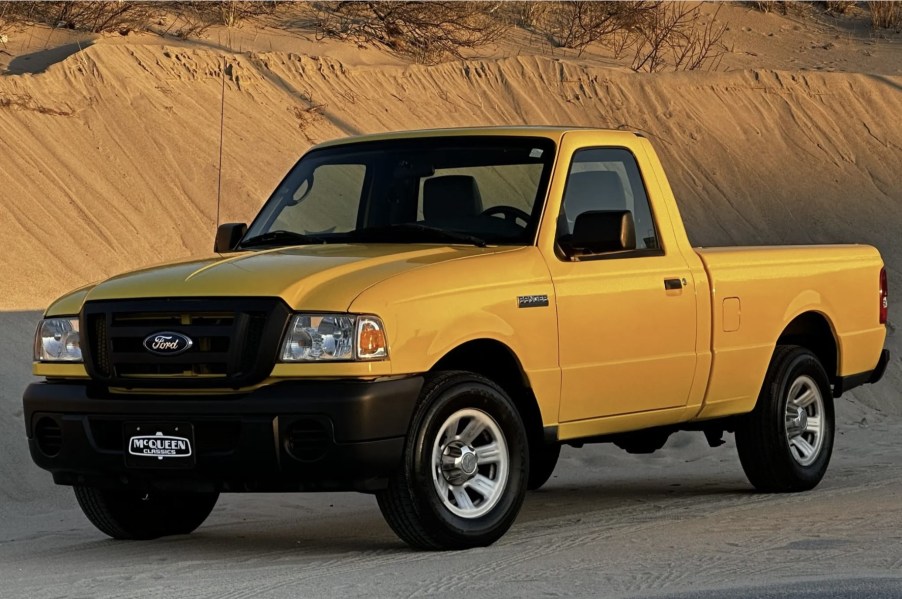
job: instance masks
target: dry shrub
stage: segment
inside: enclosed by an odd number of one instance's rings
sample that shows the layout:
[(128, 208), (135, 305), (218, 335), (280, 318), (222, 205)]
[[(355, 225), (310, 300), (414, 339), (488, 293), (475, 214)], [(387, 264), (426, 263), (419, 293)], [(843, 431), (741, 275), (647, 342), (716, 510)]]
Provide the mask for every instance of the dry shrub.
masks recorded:
[(765, 13), (769, 13), (773, 11), (779, 7), (777, 6), (785, 4), (781, 1), (775, 0), (752, 0), (747, 3), (752, 6), (758, 10)]
[(534, 22), (534, 28), (545, 34), (553, 46), (574, 49), (581, 55), (585, 48), (592, 43), (600, 43), (611, 49), (616, 57), (633, 55), (632, 68), (637, 71), (646, 71), (715, 69), (728, 49), (723, 42), (726, 25), (717, 25), (715, 21), (719, 8), (710, 21), (705, 21), (697, 3), (651, 1), (589, 2), (570, 0), (538, 3), (546, 10)]
[(855, 0), (826, 0), (825, 5), (827, 12), (837, 14), (845, 14), (851, 10), (857, 3)]
[(546, 15), (544, 26), (549, 40), (554, 46), (575, 49), (580, 53), (591, 43), (605, 39), (618, 32), (630, 32), (636, 30), (642, 23), (650, 18), (662, 8), (663, 2), (623, 1), (610, 1), (588, 2), (577, 0), (548, 3), (554, 5)]
[(169, 6), (167, 18), (160, 20), (159, 25), (167, 25), (156, 32), (165, 35), (171, 35), (182, 38), (202, 37), (209, 28), (216, 24), (205, 11), (197, 11), (189, 6)]
[(867, 3), (870, 10), (872, 25), (872, 29), (892, 29), (897, 30), (902, 29), (902, 3), (897, 0), (885, 0), (883, 1), (870, 1)]
[(716, 23), (717, 10), (709, 21), (703, 22), (699, 9), (685, 3), (674, 2), (663, 4), (640, 23), (636, 27), (633, 39), (624, 43), (624, 49), (632, 48), (634, 55), (632, 66), (635, 71), (657, 72), (665, 70), (681, 71), (712, 70), (717, 68), (728, 49), (722, 41), (727, 25)]
[(554, 3), (546, 1), (520, 0), (511, 0), (505, 2), (502, 6), (502, 14), (506, 16), (511, 22), (527, 29), (535, 29), (542, 23)]
[(787, 15), (793, 13), (800, 14), (808, 8), (809, 2), (797, 0), (753, 0), (747, 3), (760, 11), (767, 13), (774, 12), (779, 12), (783, 15)]
[(180, 2), (175, 5), (188, 5), (198, 13), (206, 14), (212, 22), (230, 27), (238, 26), (243, 21), (250, 18), (274, 13), (280, 3), (275, 1), (250, 1), (222, 0), (220, 1)]
[(9, 21), (42, 23), (52, 26), (95, 32), (142, 30), (148, 29), (163, 13), (174, 18), (164, 32), (183, 37), (200, 35), (212, 25), (238, 26), (244, 19), (274, 12), (281, 2), (273, 1), (228, 1), (161, 2), (128, 0), (106, 1), (57, 1), (53, 2), (15, 0), (0, 2), (0, 24), (4, 19)]
[(44, 2), (20, 1), (3, 2), (2, 13), (10, 20), (44, 23), (53, 27), (62, 27), (97, 33), (111, 31), (127, 32), (128, 30), (144, 28), (151, 8), (147, 4), (140, 2), (68, 1)]
[(439, 1), (373, 1), (369, 2), (316, 2), (316, 23), (321, 36), (356, 41), (360, 43), (378, 43), (421, 63), (434, 64), (446, 57), (461, 58), (462, 49), (478, 47), (493, 41), (509, 26), (495, 13), (502, 3)]
[(222, 25), (229, 27), (237, 27), (244, 21), (251, 18), (274, 13), (282, 3), (273, 0), (265, 1), (243, 1), (221, 0), (217, 1), (163, 2), (153, 4), (157, 8), (163, 10), (173, 19), (163, 33), (185, 38), (202, 36), (211, 26)]

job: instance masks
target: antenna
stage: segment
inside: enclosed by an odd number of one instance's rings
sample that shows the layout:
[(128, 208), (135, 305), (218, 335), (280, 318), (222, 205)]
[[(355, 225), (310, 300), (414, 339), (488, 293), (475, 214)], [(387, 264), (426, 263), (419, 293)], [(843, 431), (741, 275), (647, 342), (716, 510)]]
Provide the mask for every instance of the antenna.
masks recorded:
[(219, 150), (218, 176), (217, 187), (216, 214), (216, 229), (218, 229), (220, 222), (220, 208), (221, 200), (222, 178), (223, 150), (224, 126), (225, 85), (226, 65), (227, 59), (223, 55), (223, 67), (221, 73), (221, 110), (220, 127)]

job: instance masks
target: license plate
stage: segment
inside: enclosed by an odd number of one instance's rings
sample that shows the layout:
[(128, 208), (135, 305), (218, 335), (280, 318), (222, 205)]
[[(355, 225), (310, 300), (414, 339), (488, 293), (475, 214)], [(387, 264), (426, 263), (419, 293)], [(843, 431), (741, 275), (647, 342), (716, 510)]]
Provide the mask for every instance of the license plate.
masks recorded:
[(132, 467), (155, 468), (189, 468), (194, 466), (196, 462), (193, 425), (187, 423), (126, 423), (124, 428), (126, 447), (126, 465)]

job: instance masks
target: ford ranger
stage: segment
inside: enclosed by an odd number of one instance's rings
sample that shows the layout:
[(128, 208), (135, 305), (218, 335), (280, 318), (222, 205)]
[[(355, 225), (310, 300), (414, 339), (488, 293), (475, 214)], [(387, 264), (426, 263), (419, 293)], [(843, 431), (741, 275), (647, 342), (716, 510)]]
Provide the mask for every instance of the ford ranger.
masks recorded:
[(24, 391), (25, 420), (31, 456), (58, 484), (71, 485), (82, 511), (99, 530), (117, 539), (147, 539), (191, 532), (207, 518), (221, 492), (359, 491), (374, 494), (385, 519), (399, 537), (416, 548), (449, 549), (488, 545), (502, 536), (515, 520), (526, 492), (549, 480), (563, 444), (613, 442), (628, 452), (653, 453), (677, 430), (700, 431), (714, 447), (733, 432), (743, 469), (753, 487), (766, 492), (800, 492), (816, 487), (828, 468), (835, 432), (833, 399), (856, 385), (878, 382), (886, 367), (887, 284), (880, 254), (870, 246), (692, 248), (662, 166), (647, 138), (630, 132), (565, 128), (489, 128), (408, 132), (359, 137), (319, 144), (297, 161), (251, 224), (224, 224), (217, 230), (214, 255), (127, 273), (70, 293), (53, 303), (36, 329), (33, 373), (46, 378)]

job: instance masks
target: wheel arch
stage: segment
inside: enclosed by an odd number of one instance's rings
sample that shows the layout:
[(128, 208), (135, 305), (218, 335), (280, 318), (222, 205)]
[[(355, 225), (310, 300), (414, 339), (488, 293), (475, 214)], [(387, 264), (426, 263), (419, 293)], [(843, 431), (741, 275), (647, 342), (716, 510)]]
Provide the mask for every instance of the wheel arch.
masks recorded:
[(806, 311), (793, 318), (783, 330), (776, 343), (778, 345), (796, 345), (806, 348), (816, 355), (827, 373), (831, 383), (835, 383), (839, 374), (839, 367), (841, 363), (840, 348), (834, 328), (829, 318), (821, 312), (815, 311)]
[(544, 422), (539, 405), (528, 376), (515, 352), (503, 342), (489, 338), (481, 338), (465, 342), (453, 348), (432, 365), (429, 371), (459, 370), (473, 372), (481, 375), (496, 383), (510, 396), (519, 411), (531, 443), (544, 439)]

